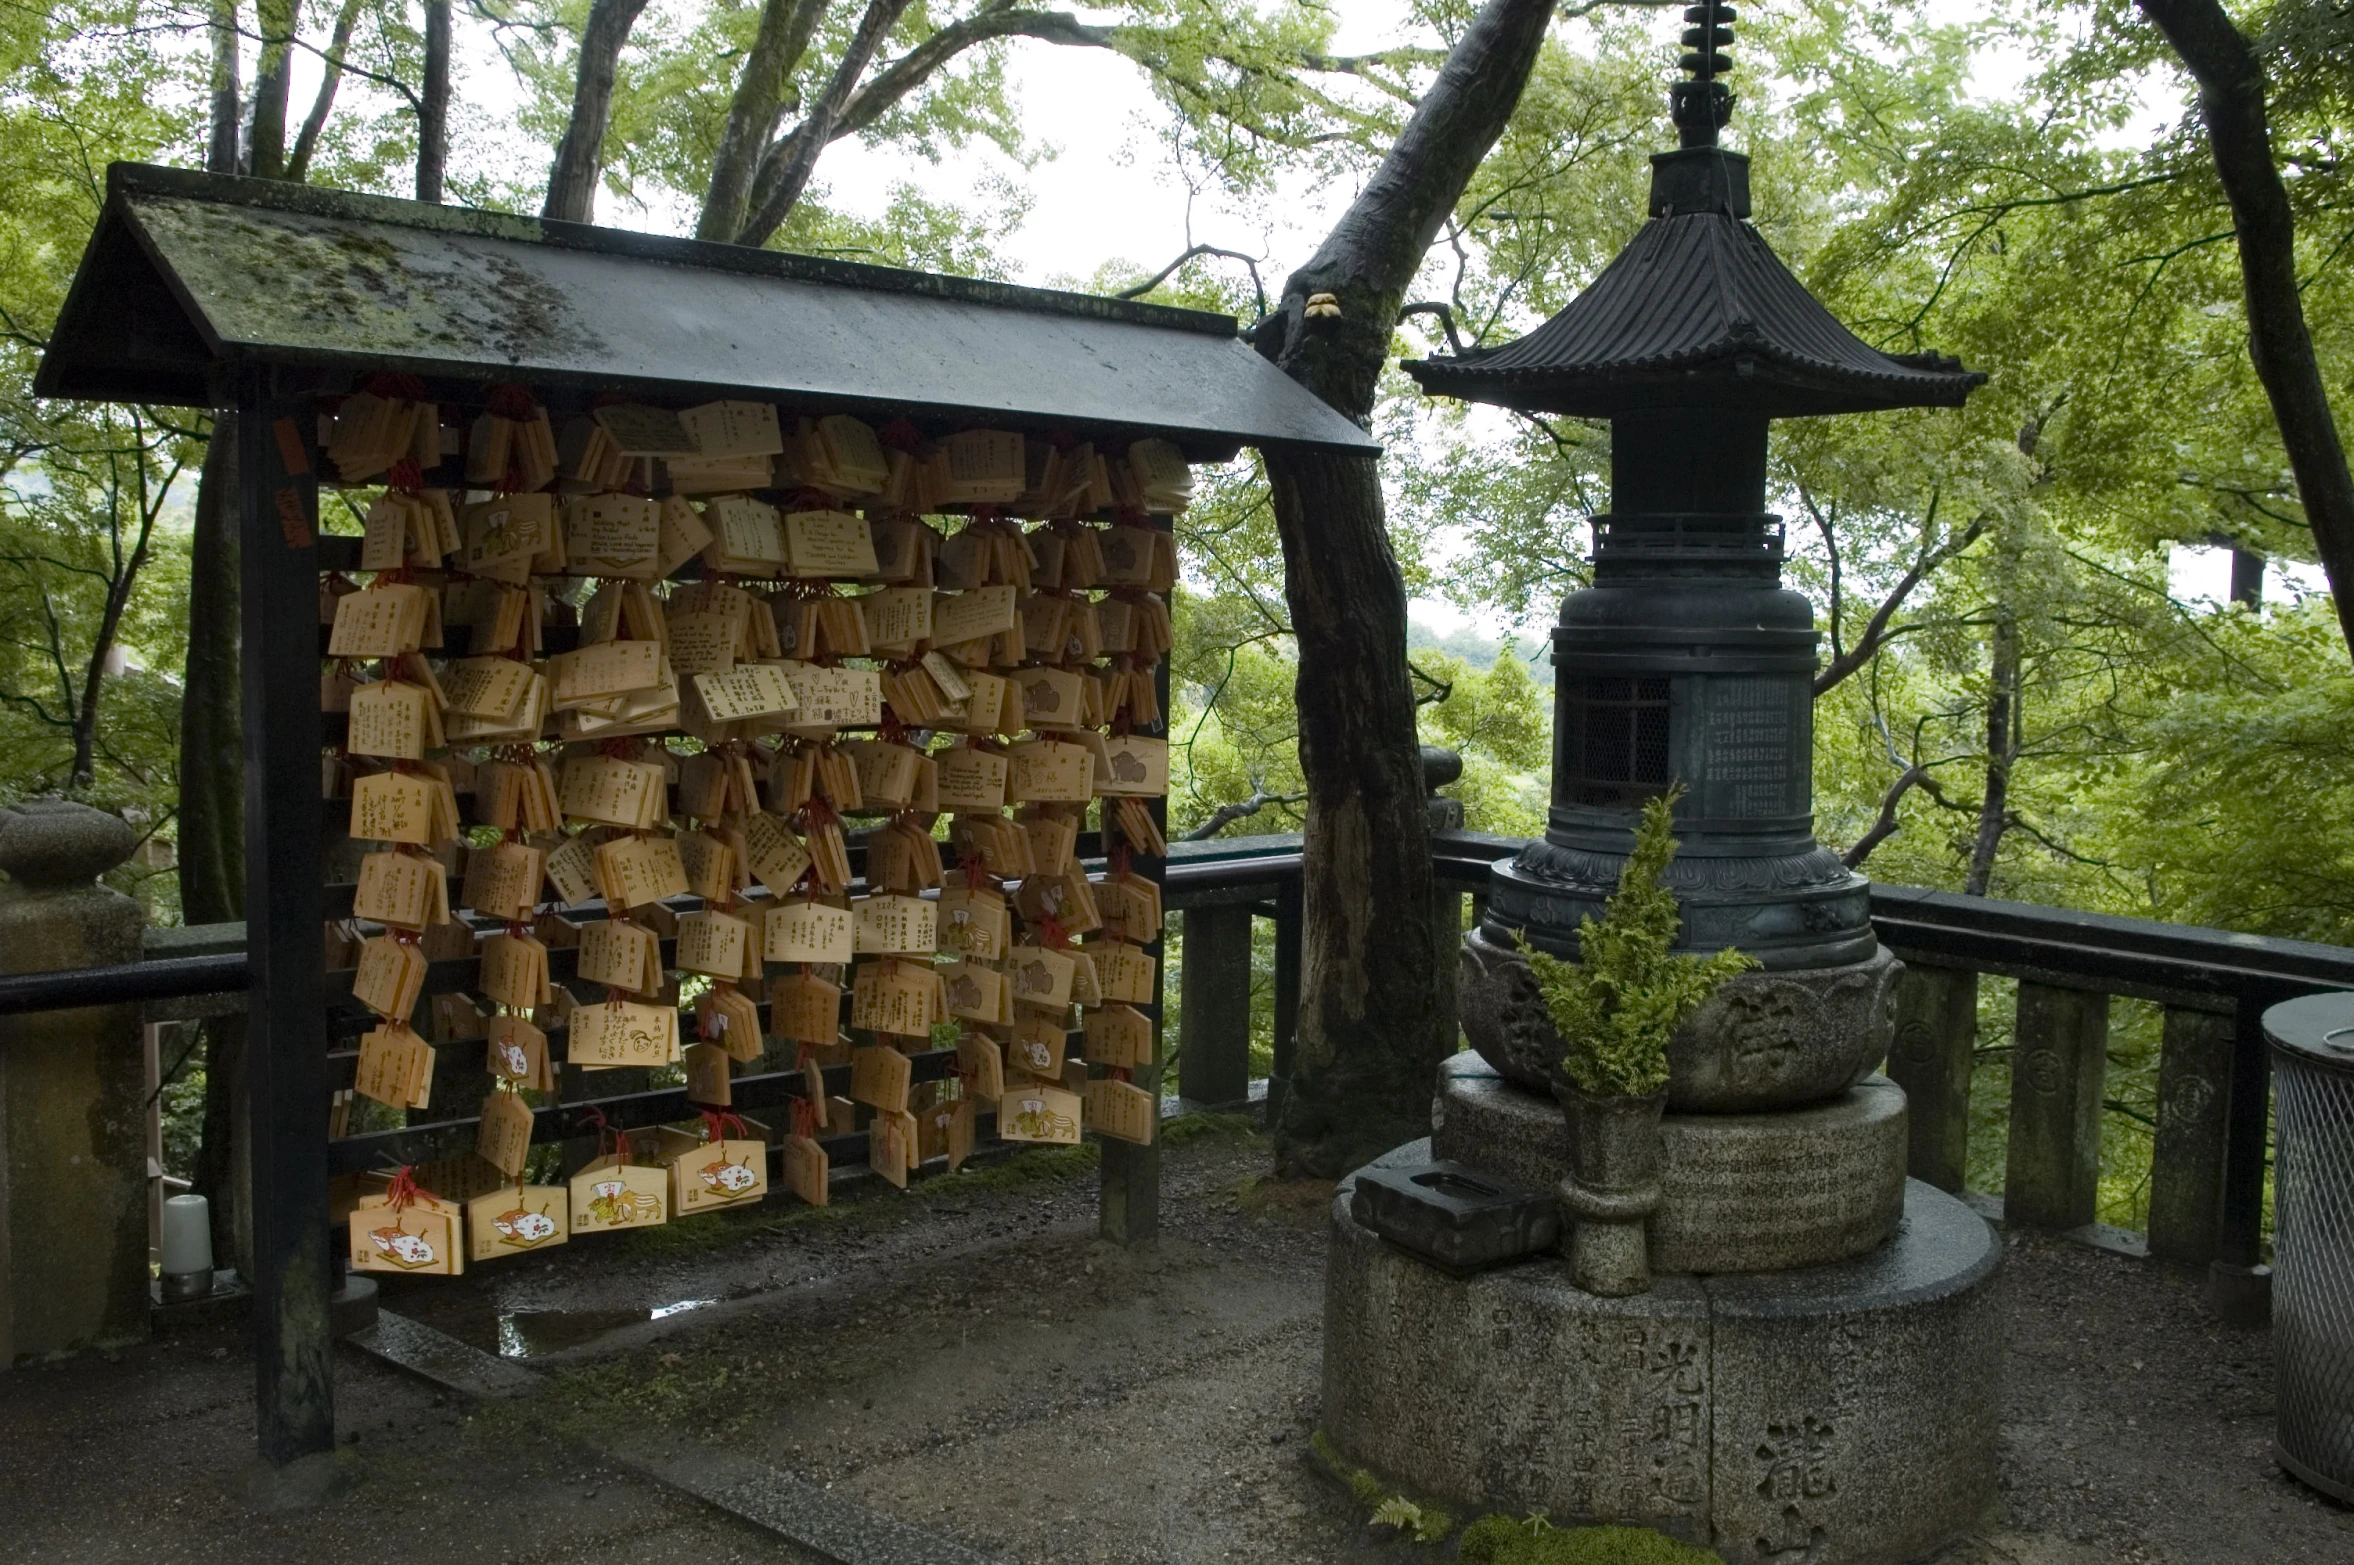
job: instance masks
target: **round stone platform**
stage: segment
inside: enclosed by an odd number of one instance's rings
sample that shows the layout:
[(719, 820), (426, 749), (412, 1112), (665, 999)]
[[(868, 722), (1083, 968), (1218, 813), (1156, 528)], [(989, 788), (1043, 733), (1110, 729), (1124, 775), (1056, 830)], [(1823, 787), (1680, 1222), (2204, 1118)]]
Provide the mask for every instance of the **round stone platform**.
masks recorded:
[[(1894, 1240), (1867, 1258), (1765, 1275), (1660, 1276), (1651, 1294), (1610, 1300), (1579, 1291), (1553, 1256), (1457, 1279), (1418, 1261), (1357, 1226), (1348, 1212), (1354, 1180), (1342, 1181), (1332, 1212), (1323, 1359), (1323, 1428), (1344, 1455), (1405, 1489), (1470, 1511), (1545, 1512), (1553, 1521), (1643, 1524), (1718, 1550), (1733, 1565), (1899, 1565), (1922, 1558), (1977, 1523), (1994, 1498), (2002, 1336), (1998, 1290), (2000, 1246), (1986, 1223), (1953, 1197), (1911, 1181)], [(1383, 1163), (1427, 1160), (1427, 1141), (1393, 1151)]]
[[(1888, 1241), (1902, 1213), (1907, 1159), (1906, 1100), (1901, 1088), (1877, 1076), (1822, 1103), (1803, 1108), (1755, 1114), (1666, 1115), (1662, 1122), (1662, 1203), (1650, 1222), (1651, 1265), (1658, 1272), (1756, 1272), (1818, 1265), (1866, 1254)], [(1433, 1115), (1433, 1157), (1466, 1164), (1535, 1191), (1550, 1191), (1569, 1170), (1568, 1128), (1557, 1102), (1509, 1083), (1477, 1055), (1466, 1052), (1443, 1061)]]

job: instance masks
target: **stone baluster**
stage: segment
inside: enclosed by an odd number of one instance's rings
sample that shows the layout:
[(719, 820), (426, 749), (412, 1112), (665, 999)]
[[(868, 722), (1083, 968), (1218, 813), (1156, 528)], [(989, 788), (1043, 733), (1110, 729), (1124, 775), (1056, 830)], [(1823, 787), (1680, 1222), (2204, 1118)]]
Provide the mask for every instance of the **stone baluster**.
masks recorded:
[(1966, 1181), (1970, 1081), (1976, 1037), (1978, 974), (1969, 970), (1938, 967), (1909, 960), (1896, 988), (1896, 1026), (1886, 1066), (1887, 1075), (1903, 1089), (1908, 1103), (1908, 1174), (1944, 1190), (1959, 1194)]
[(1182, 913), (1181, 1008), (1178, 1070), (1180, 1095), (1192, 1103), (1226, 1106), (1246, 1100), (1249, 1095), (1253, 911), (1248, 904), (1194, 907)]
[[(1449, 886), (1438, 886), (1433, 889), (1431, 915), (1439, 961), (1435, 964), (1434, 979), (1443, 1015), (1457, 1014), (1457, 963), (1454, 955), (1463, 937), (1463, 893)], [(1464, 830), (1466, 818), (1464, 802), (1438, 791), (1460, 779), (1464, 767), (1460, 755), (1448, 748), (1426, 745), (1420, 748), (1427, 795), (1426, 816), (1432, 833)]]
[[(143, 1044), (138, 1005), (117, 1004), (0, 1018), (0, 1360), (144, 1339), (149, 1311)], [(144, 913), (136, 901), (97, 882), (135, 850), (135, 833), (121, 818), (78, 803), (41, 799), (0, 814), (0, 868), (10, 879), (0, 890), (0, 971), (12, 975), (127, 963), (140, 959)]]
[(2158, 1087), (2158, 1123), (2153, 1154), (2148, 1233), (2152, 1256), (2204, 1266), (2219, 1254), (2235, 1025), (2234, 1013), (2169, 1006), (2165, 1009)]
[(2095, 1220), (2109, 1005), (2107, 994), (2022, 980), (2018, 986), (2005, 1192), (2005, 1219), (2010, 1222), (2059, 1229), (2078, 1228)]

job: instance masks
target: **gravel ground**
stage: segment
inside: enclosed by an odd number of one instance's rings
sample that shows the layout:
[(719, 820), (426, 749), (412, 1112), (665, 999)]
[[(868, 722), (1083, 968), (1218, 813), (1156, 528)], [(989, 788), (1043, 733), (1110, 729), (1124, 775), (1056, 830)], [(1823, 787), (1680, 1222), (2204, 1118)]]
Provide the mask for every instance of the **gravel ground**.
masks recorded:
[[(136, 1352), (17, 1372), (0, 1398), (0, 1516), (11, 1560), (319, 1560), (548, 1561), (623, 1555), (635, 1565), (800, 1558), (779, 1541), (594, 1455), (615, 1445), (692, 1461), (700, 1451), (747, 1453), (889, 1514), (1024, 1565), (1235, 1561), (1314, 1565), (1438, 1557), (1380, 1535), (1303, 1460), (1316, 1405), (1325, 1186), (1264, 1183), (1264, 1143), (1222, 1133), (1167, 1151), (1162, 1241), (1129, 1251), (1093, 1239), (1095, 1178), (1068, 1154), (898, 1193), (875, 1189), (824, 1214), (785, 1208), (573, 1248), (453, 1280), (399, 1279), (386, 1303), (485, 1348), (523, 1348), (553, 1382), (538, 1398), (467, 1410), (345, 1348), (339, 1357), (337, 1491), (314, 1509), (274, 1510), (251, 1502), (250, 1366), (235, 1332), (182, 1334)], [(2187, 1279), (2103, 1253), (2029, 1236), (2011, 1244), (2012, 1355), (2001, 1518), (1938, 1565), (2290, 1565), (2354, 1560), (2354, 1515), (2283, 1478), (2269, 1461), (2270, 1339), (2211, 1325)]]

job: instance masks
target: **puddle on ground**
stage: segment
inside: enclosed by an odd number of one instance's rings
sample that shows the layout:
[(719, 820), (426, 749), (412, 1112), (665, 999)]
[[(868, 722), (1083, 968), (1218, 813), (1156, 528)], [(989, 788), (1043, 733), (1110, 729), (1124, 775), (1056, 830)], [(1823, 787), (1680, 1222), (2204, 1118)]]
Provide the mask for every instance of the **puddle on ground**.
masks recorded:
[(498, 1351), (502, 1357), (525, 1359), (575, 1348), (623, 1327), (657, 1321), (720, 1302), (713, 1299), (695, 1299), (649, 1308), (621, 1309), (565, 1309), (527, 1310), (502, 1313), (498, 1319)]

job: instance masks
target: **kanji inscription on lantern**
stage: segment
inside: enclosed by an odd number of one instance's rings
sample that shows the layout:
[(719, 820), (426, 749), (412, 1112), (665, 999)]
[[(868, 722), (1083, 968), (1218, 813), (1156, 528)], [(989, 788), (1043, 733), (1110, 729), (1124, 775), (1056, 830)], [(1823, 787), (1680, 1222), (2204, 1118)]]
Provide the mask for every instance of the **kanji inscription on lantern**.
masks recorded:
[(1746, 816), (1792, 812), (1805, 808), (1795, 794), (1791, 681), (1760, 677), (1719, 677), (1707, 683), (1706, 740), (1706, 780), (1712, 813)]

